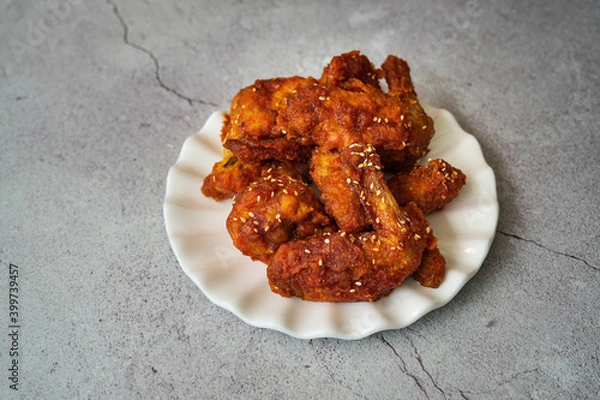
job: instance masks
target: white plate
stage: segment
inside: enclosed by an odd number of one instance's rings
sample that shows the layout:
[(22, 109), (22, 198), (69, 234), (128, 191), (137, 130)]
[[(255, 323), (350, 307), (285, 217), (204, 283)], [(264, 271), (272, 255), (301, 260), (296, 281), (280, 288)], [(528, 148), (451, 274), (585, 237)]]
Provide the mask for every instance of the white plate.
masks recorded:
[(285, 298), (271, 292), (266, 277), (266, 266), (259, 262), (254, 262), (234, 248), (225, 226), (225, 220), (231, 209), (231, 201), (217, 202), (202, 195), (200, 190), (204, 177), (210, 173), (213, 164), (222, 158), (222, 149), (219, 136), (224, 114), (219, 111), (212, 114), (200, 131), (185, 141), (176, 164), (171, 167), (167, 177), (164, 215), (168, 237), (181, 267), (211, 301), (232, 312), (244, 321), (254, 326), (273, 329), (304, 339), (327, 337), (346, 339), (359, 339), (382, 330), (406, 327), (430, 311), (448, 303), (480, 268), (492, 243), (498, 219), (498, 207), (494, 173), (485, 161), (479, 144), (473, 136), (463, 131), (448, 111), (424, 105), (425, 110), (435, 121), (436, 133), (431, 143), (428, 158), (442, 158), (467, 174), (467, 183), (459, 196), (441, 212), (430, 214), (428, 219), (438, 240), (439, 247), (447, 262), (447, 272), (443, 284), (437, 289), (424, 288), (410, 277), (388, 297), (372, 303), (325, 303), (305, 301), (295, 298)]

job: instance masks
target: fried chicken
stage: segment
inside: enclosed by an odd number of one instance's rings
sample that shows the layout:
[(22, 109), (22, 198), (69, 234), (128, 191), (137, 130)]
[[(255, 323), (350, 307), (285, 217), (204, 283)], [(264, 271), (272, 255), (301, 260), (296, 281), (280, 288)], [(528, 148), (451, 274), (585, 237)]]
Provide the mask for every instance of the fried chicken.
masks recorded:
[[(419, 103), (406, 61), (389, 55), (379, 69), (357, 50), (333, 58), (318, 78), (300, 77), (262, 79), (243, 89), (235, 96), (221, 133), (224, 155), (204, 181), (201, 192), (218, 200), (233, 197), (232, 210), (225, 224), (235, 246), (244, 254), (267, 265), (267, 276), (271, 289), (283, 296), (296, 296), (306, 300), (339, 302), (358, 301), (374, 301), (388, 294), (411, 275), (423, 286), (438, 287), (445, 275), (445, 260), (437, 247), (437, 241), (424, 215), (440, 209), (457, 196), (465, 182), (465, 175), (442, 160), (434, 160), (424, 167), (415, 167), (417, 161), (426, 154), (434, 131), (433, 122)], [(385, 79), (389, 91), (381, 90), (380, 79)], [(390, 180), (385, 180), (384, 171), (395, 174)]]
[(439, 210), (458, 196), (462, 188), (466, 183), (466, 175), (460, 170), (453, 167), (445, 161), (440, 159), (429, 160), (427, 165), (415, 167), (410, 171), (405, 173), (399, 173), (388, 180), (388, 184), (391, 191), (399, 204), (405, 204), (411, 202), (415, 202), (422, 210), (426, 214)]
[(284, 296), (296, 296), (306, 300), (337, 302), (360, 301), (374, 301), (389, 293), (417, 270), (421, 263), (430, 230), (421, 210), (412, 203), (402, 208), (398, 206), (385, 181), (378, 155), (372, 146), (357, 144), (345, 158), (346, 163), (356, 168), (360, 175), (354, 184), (360, 189), (362, 203), (373, 228), (353, 235), (342, 231), (332, 235), (316, 236), (303, 240), (292, 241), (281, 245), (272, 257), (267, 269), (267, 276), (273, 291)]
[[(324, 70), (320, 79), (296, 77), (259, 80), (239, 92), (232, 101), (228, 131), (224, 132), (223, 145), (242, 159), (250, 161), (274, 158), (292, 160), (306, 159), (315, 145), (331, 149), (350, 145), (355, 142), (370, 143), (380, 152), (384, 166), (395, 171), (410, 169), (418, 158), (423, 155), (433, 134), (433, 122), (424, 112), (417, 99), (406, 62), (392, 55), (384, 63), (381, 70), (375, 69), (366, 57), (357, 52), (351, 52), (334, 58)], [(380, 87), (377, 79), (384, 75), (391, 92), (385, 93)]]
[[(310, 171), (312, 179), (320, 192), (320, 197), (328, 214), (334, 218), (340, 230), (345, 232), (352, 233), (364, 230), (370, 225), (361, 197), (361, 190), (359, 185), (360, 173), (359, 169), (345, 163), (339, 151), (335, 150), (327, 150), (319, 147), (313, 152), (310, 165)], [(347, 147), (346, 151), (351, 151)]]
[(311, 188), (303, 181), (299, 177), (284, 173), (285, 168), (269, 168), (262, 177), (254, 181), (244, 190), (238, 193), (234, 199), (232, 209), (226, 221), (226, 226), (234, 245), (245, 255), (268, 264), (271, 257), (281, 244), (305, 238), (312, 235), (335, 231), (331, 219), (324, 210), (323, 206)]
[[(281, 109), (287, 105), (299, 90), (308, 87), (313, 88), (317, 83), (313, 78), (292, 77), (290, 78), (278, 78), (263, 80), (258, 80), (253, 84), (241, 90), (234, 98), (230, 107), (230, 124), (222, 139), (224, 147), (230, 150), (242, 159), (250, 161), (273, 159), (298, 160), (304, 160), (309, 157), (312, 140), (310, 136), (310, 127), (314, 118), (311, 114), (310, 109), (302, 112), (300, 117), (295, 120), (300, 126), (290, 126), (284, 115), (281, 115)], [(297, 100), (303, 105), (302, 98)]]
[(262, 162), (243, 162), (229, 150), (224, 149), (224, 155), (222, 160), (214, 164), (211, 173), (205, 177), (201, 189), (202, 193), (207, 196), (219, 201), (226, 199), (232, 198), (256, 179), (260, 174), (262, 167)]

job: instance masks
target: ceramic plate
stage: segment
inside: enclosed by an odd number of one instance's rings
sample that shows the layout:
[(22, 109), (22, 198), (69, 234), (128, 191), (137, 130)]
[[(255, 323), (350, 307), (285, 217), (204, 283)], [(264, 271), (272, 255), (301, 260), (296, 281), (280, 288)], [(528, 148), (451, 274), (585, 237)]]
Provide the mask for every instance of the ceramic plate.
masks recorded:
[(225, 226), (225, 220), (231, 209), (231, 201), (217, 202), (202, 195), (200, 190), (204, 177), (210, 173), (213, 164), (222, 158), (222, 148), (219, 136), (224, 112), (214, 112), (199, 132), (189, 137), (184, 143), (178, 160), (170, 169), (167, 177), (164, 215), (168, 237), (175, 254), (183, 270), (212, 302), (232, 312), (247, 323), (257, 327), (274, 329), (298, 338), (306, 339), (324, 337), (347, 339), (359, 339), (379, 331), (406, 327), (430, 311), (448, 303), (480, 268), (488, 252), (494, 236), (498, 218), (498, 207), (494, 173), (485, 160), (477, 140), (463, 130), (448, 111), (424, 105), (426, 111), (435, 121), (436, 133), (431, 143), (428, 158), (442, 158), (467, 174), (467, 183), (458, 197), (442, 211), (431, 214), (427, 217), (438, 240), (439, 247), (447, 262), (447, 272), (443, 284), (437, 289), (424, 288), (410, 277), (388, 297), (372, 303), (324, 303), (304, 301), (294, 298), (284, 298), (271, 292), (267, 281), (265, 264), (254, 262), (234, 248)]

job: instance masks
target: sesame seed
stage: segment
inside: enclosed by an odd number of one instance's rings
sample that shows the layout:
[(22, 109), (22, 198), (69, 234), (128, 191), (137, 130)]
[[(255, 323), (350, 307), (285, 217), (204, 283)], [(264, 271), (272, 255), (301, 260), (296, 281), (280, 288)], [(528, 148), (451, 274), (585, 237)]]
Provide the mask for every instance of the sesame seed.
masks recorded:
[(361, 286), (363, 284), (359, 281), (356, 281), (354, 284), (357, 286)]
[(321, 266), (323, 265), (323, 260), (321, 259), (318, 260), (318, 265)]
[(326, 244), (329, 244), (330, 243), (330, 239), (326, 238), (325, 241)]
[(304, 252), (308, 254), (311, 254), (311, 251), (309, 249), (305, 249)]
[(248, 214), (249, 217), (254, 218), (255, 216), (255, 214), (253, 212), (249, 211)]
[(247, 221), (244, 217), (240, 217), (240, 221), (243, 223), (245, 223)]

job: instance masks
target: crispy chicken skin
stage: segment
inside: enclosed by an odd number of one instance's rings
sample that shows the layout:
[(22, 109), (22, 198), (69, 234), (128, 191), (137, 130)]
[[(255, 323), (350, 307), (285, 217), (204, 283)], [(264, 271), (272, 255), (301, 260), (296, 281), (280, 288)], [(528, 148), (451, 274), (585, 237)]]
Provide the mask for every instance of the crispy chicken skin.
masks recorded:
[(357, 184), (360, 177), (359, 169), (345, 163), (339, 151), (335, 150), (330, 151), (319, 147), (313, 153), (310, 165), (310, 172), (313, 181), (320, 191), (320, 196), (325, 206), (327, 213), (334, 218), (340, 230), (350, 233), (361, 231), (369, 227), (370, 223), (361, 199), (361, 188)]
[(289, 174), (281, 173), (282, 169), (272, 168), (266, 170), (266, 174), (253, 182), (244, 190), (238, 193), (234, 199), (232, 209), (226, 221), (226, 226), (235, 247), (239, 249), (243, 254), (257, 260), (268, 263), (271, 257), (281, 244), (314, 235), (334, 231), (331, 219), (325, 212), (323, 206), (312, 189), (303, 181)]
[[(305, 300), (337, 302), (375, 301), (387, 295), (411, 276), (424, 286), (437, 288), (444, 279), (445, 261), (424, 215), (442, 208), (458, 195), (466, 179), (465, 175), (442, 160), (431, 160), (427, 166), (414, 166), (427, 153), (435, 125), (419, 103), (406, 61), (389, 55), (379, 69), (357, 50), (333, 57), (318, 79), (298, 76), (258, 80), (239, 91), (233, 100), (221, 132), (224, 154), (223, 160), (215, 164), (201, 189), (204, 194), (217, 200), (233, 198), (232, 209), (225, 224), (234, 244), (244, 255), (267, 264), (267, 277), (272, 291), (286, 297), (295, 296)], [(389, 91), (381, 90), (380, 79), (385, 79)], [(384, 171), (395, 175), (387, 181)]]
[(328, 65), (324, 68), (321, 76), (319, 79), (319, 84), (326, 87), (344, 87), (346, 83), (355, 79), (360, 81), (377, 89), (381, 89), (379, 81), (382, 77), (383, 71), (376, 68), (366, 56), (357, 51), (352, 51), (332, 58)]
[(222, 160), (214, 164), (211, 173), (205, 177), (201, 189), (203, 194), (216, 200), (221, 201), (225, 199), (233, 198), (235, 194), (242, 190), (255, 180), (260, 175), (262, 167), (262, 163), (258, 162), (243, 162), (229, 150), (224, 149), (224, 156)]
[(446, 262), (444, 258), (437, 247), (432, 248), (434, 249), (426, 248), (422, 256), (421, 266), (412, 274), (413, 278), (419, 282), (422, 286), (436, 288), (441, 284), (444, 278)]
[(453, 167), (445, 161), (440, 159), (429, 160), (427, 165), (415, 167), (410, 171), (405, 173), (399, 173), (388, 180), (388, 184), (391, 191), (399, 204), (405, 204), (409, 202), (415, 202), (422, 210), (426, 214), (439, 210), (458, 196), (462, 188), (466, 183), (466, 175), (460, 170)]
[(300, 117), (308, 118), (308, 121), (296, 121), (301, 123), (301, 129), (290, 127), (284, 116), (280, 115), (282, 107), (286, 106), (295, 93), (305, 87), (313, 88), (316, 82), (313, 78), (291, 77), (289, 78), (278, 78), (263, 80), (257, 80), (254, 84), (243, 89), (234, 97), (230, 109), (230, 121), (227, 132), (222, 136), (223, 145), (244, 160), (265, 160), (270, 159), (303, 160), (308, 158), (312, 141), (310, 137), (310, 128), (312, 117), (306, 112)]

